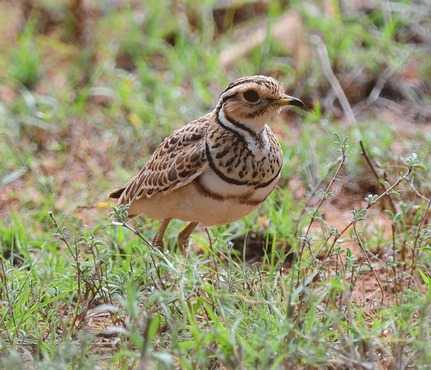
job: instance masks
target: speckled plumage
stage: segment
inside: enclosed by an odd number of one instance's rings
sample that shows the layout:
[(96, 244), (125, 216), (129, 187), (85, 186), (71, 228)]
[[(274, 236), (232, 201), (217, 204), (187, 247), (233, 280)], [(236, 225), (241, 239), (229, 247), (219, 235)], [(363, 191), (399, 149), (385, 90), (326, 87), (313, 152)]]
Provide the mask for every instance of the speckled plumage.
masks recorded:
[(246, 185), (258, 188), (264, 187), (274, 180), (279, 175), (282, 165), (282, 155), (280, 146), (276, 138), (270, 128), (266, 126), (256, 140), (256, 151), (252, 151), (248, 146), (246, 142), (230, 131), (224, 129), (218, 125), (213, 124), (209, 127), (206, 138), (207, 160), (212, 164), (212, 168), (217, 174), (228, 182), (238, 185)]
[(208, 127), (208, 120), (206, 116), (187, 124), (163, 140), (150, 159), (135, 177), (131, 180), (122, 193), (119, 200), (120, 204), (130, 204), (134, 201), (144, 197), (149, 198), (157, 194), (174, 190), (179, 187), (183, 186), (192, 181), (208, 166), (205, 150), (205, 137)]
[(154, 243), (161, 245), (164, 231), (170, 219), (175, 218), (191, 222), (179, 237), (179, 244), (184, 248), (191, 232), (198, 223), (209, 225), (227, 223), (239, 218), (252, 211), (272, 192), (278, 181), (282, 166), (282, 154), (280, 146), (275, 136), (267, 124), (279, 111), (282, 106), (299, 103), (298, 99), (285, 95), (278, 81), (266, 76), (252, 76), (239, 79), (231, 83), (222, 93), (215, 109), (206, 115), (183, 126), (163, 141), (146, 164), (127, 186), (112, 193), (110, 197), (119, 198), (119, 203), (129, 205), (129, 216), (143, 214), (163, 221)]

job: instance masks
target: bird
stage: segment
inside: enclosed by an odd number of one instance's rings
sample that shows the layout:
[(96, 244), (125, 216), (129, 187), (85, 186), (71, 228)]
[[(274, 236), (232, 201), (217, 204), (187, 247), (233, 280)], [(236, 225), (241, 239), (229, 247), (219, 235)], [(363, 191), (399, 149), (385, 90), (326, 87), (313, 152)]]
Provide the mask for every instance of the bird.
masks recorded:
[(164, 235), (169, 223), (173, 219), (178, 219), (188, 223), (178, 235), (177, 244), (183, 251), (188, 247), (190, 235), (198, 225), (210, 226), (230, 223), (243, 217), (260, 206), (276, 186), (280, 178), (283, 160), (281, 147), (269, 124), (283, 108), (291, 106), (303, 107), (303, 103), (300, 99), (286, 94), (280, 82), (270, 76), (257, 75), (242, 77), (231, 82), (222, 92), (214, 109), (205, 115), (186, 124), (164, 139), (140, 171), (123, 187), (110, 193), (110, 197), (116, 199), (118, 204), (127, 206), (129, 218), (141, 215), (160, 220), (160, 227), (153, 240), (153, 245), (164, 248)]

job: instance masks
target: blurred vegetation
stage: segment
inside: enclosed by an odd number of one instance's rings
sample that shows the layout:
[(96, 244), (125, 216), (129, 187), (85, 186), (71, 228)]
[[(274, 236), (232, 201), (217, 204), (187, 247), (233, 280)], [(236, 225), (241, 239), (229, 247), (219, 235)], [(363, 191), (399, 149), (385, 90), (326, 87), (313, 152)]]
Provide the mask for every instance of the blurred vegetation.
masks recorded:
[[(142, 369), (146, 368), (225, 369), (428, 369), (431, 362), (431, 236), (430, 221), (431, 175), (431, 3), (427, 0), (406, 1), (372, 0), (271, 1), (91, 0), (2, 0), (0, 10), (0, 369)], [(182, 223), (175, 221), (168, 231), (169, 250), (162, 253), (147, 247), (140, 237), (152, 238), (157, 221), (142, 219), (135, 225), (140, 235), (111, 224), (108, 192), (127, 181), (172, 130), (212, 109), (221, 90), (235, 77), (257, 73), (274, 76), (284, 83), (289, 93), (306, 101), (306, 112), (287, 112), (273, 126), (284, 148), (285, 164), (280, 187), (257, 212), (233, 224), (211, 229), (211, 242), (203, 230), (195, 234), (187, 257), (175, 251), (175, 240)]]

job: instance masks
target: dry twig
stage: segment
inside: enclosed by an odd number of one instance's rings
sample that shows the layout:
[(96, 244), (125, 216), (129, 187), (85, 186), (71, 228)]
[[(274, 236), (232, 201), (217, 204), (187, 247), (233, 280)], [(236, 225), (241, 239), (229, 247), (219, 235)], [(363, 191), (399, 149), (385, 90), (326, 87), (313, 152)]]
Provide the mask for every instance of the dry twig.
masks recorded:
[(311, 41), (316, 47), (317, 52), (321, 63), (322, 70), (324, 74), (331, 86), (338, 99), (347, 118), (348, 122), (355, 123), (356, 119), (354, 113), (350, 104), (336, 76), (332, 69), (328, 53), (326, 46), (321, 38), (316, 35), (311, 36)]
[[(410, 166), (409, 168), (405, 174), (399, 177), (395, 183), (393, 184), (382, 193), (372, 202), (368, 203), (366, 207), (363, 209), (366, 211), (372, 207), (376, 204), (384, 197), (388, 194), (394, 189), (403, 181), (404, 181), (408, 178), (411, 173), (412, 169)], [(329, 257), (336, 243), (341, 237), (343, 235), (358, 221), (354, 219), (351, 221), (335, 236), (326, 256), (326, 258)]]
[(362, 240), (360, 237), (356, 227), (356, 223), (354, 223), (353, 226), (353, 231), (358, 244), (360, 247), (367, 261), (367, 263), (376, 280), (378, 285), (381, 292), (381, 304), (383, 304), (384, 300), (384, 290), (379, 278), (376, 272), (372, 266), (370, 259), (368, 255), (368, 252), (363, 244)]
[[(362, 140), (361, 139), (359, 143), (360, 145), (362, 154), (369, 167), (377, 181), (377, 184), (382, 190), (384, 192), (387, 190), (383, 182), (373, 164), (372, 160), (368, 154), (365, 148), (364, 144)], [(389, 202), (392, 212), (395, 214), (397, 211), (396, 207), (390, 194), (388, 193), (386, 196)]]

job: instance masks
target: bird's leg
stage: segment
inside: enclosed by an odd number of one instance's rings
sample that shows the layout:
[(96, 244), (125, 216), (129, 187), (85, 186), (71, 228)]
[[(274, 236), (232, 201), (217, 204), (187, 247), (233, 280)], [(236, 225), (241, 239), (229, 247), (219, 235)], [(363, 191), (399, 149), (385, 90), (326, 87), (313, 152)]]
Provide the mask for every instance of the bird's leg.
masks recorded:
[(177, 243), (178, 245), (181, 249), (183, 251), (187, 248), (189, 240), (189, 238), (191, 234), (198, 224), (197, 222), (190, 222), (180, 233), (178, 236)]
[(163, 219), (161, 223), (158, 231), (152, 242), (154, 246), (156, 246), (161, 249), (163, 250), (164, 249), (164, 245), (163, 238), (168, 225), (171, 220), (171, 218), (165, 218), (167, 219)]

